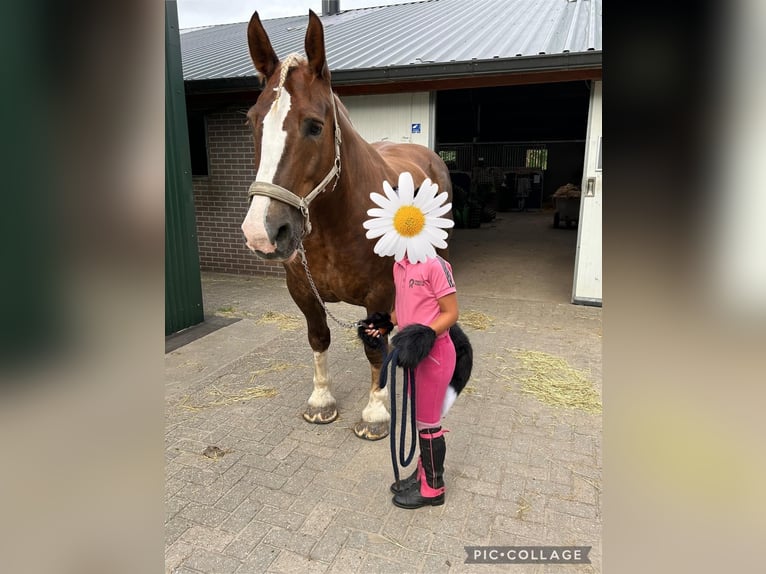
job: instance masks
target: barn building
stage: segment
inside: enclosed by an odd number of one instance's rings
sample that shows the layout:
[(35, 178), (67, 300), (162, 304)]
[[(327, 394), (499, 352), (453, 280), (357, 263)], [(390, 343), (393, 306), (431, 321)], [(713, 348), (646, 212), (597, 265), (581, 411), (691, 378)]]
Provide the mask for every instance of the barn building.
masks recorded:
[[(452, 171), (460, 226), (474, 226), (498, 211), (550, 211), (556, 226), (572, 227), (577, 239), (571, 299), (572, 303), (600, 305), (602, 300), (601, 256), (602, 206), (602, 1), (598, 0), (432, 0), (344, 11), (340, 1), (324, 0), (321, 14), (333, 87), (349, 111), (355, 127), (369, 142), (383, 139), (427, 145), (442, 155)], [(248, 53), (245, 22), (180, 31), (200, 261), (203, 270), (245, 274), (285, 274), (282, 265), (258, 260), (244, 247), (240, 225), (247, 208), (247, 190), (254, 177), (252, 133), (245, 124), (245, 113), (259, 96), (259, 80)], [(263, 21), (278, 57), (302, 51), (308, 16), (304, 15)], [(566, 183), (580, 187), (579, 200), (567, 203), (553, 196)]]

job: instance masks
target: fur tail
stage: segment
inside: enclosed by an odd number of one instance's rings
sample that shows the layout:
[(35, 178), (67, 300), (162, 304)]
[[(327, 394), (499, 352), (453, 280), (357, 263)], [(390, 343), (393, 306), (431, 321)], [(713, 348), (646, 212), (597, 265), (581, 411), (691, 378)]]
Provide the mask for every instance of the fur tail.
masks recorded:
[(456, 362), (455, 369), (447, 390), (442, 408), (442, 416), (445, 416), (458, 396), (462, 391), (466, 385), (471, 375), (473, 363), (473, 350), (470, 342), (467, 336), (459, 326), (460, 325), (456, 324), (450, 328), (449, 333), (455, 347), (456, 353)]

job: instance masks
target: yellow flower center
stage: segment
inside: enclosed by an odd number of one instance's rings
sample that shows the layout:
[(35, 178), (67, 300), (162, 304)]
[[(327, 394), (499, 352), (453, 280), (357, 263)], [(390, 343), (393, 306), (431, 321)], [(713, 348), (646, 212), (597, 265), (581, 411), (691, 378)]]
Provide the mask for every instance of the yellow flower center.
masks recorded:
[(399, 234), (405, 237), (413, 237), (419, 234), (425, 226), (425, 216), (419, 208), (412, 205), (406, 205), (400, 207), (394, 215), (393, 225)]

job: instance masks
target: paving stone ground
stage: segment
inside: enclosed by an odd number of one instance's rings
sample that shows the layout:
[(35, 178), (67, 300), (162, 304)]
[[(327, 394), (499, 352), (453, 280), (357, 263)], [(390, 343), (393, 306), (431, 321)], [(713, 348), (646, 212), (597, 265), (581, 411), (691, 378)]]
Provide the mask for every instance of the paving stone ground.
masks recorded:
[[(475, 369), (467, 390), (447, 415), (446, 504), (412, 511), (394, 508), (388, 488), (392, 478), (388, 439), (371, 443), (356, 438), (351, 429), (367, 401), (369, 372), (362, 349), (354, 334), (331, 323), (330, 367), (340, 418), (330, 425), (309, 425), (301, 416), (311, 388), (311, 354), (300, 315), (281, 278), (202, 274), (208, 324), (223, 326), (166, 354), (166, 571), (174, 573), (367, 573), (488, 572), (541, 573), (601, 572), (601, 416), (576, 409), (555, 408), (522, 391), (518, 351), (540, 351), (565, 360), (571, 367), (584, 371), (601, 393), (601, 309), (569, 304), (576, 231), (552, 229), (548, 214), (510, 214), (476, 230), (456, 230), (452, 243), (452, 258), (462, 314), (482, 314), (491, 320), (485, 328), (464, 326), (475, 350)], [(589, 565), (465, 565), (465, 546), (592, 546)], [(332, 304), (332, 313), (352, 321), (364, 316), (363, 309), (343, 304)], [(255, 386), (275, 390), (274, 396), (254, 398), (244, 393)], [(226, 453), (214, 460), (201, 454), (207, 446), (217, 446)], [(269, 313), (282, 313), (280, 322), (266, 322)]]

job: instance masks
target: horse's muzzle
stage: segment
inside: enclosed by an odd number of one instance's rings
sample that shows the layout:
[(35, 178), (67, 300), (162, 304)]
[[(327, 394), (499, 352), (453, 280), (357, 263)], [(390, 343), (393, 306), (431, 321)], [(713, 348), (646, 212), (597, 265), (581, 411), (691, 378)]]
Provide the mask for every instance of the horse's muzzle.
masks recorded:
[(265, 260), (279, 262), (291, 262), (297, 255), (298, 253), (297, 248), (289, 252), (287, 251), (281, 252), (278, 250), (274, 252), (270, 253), (265, 253), (257, 250), (253, 250), (253, 253), (259, 258)]
[(242, 225), (242, 229), (247, 247), (258, 257), (265, 260), (278, 261), (284, 261), (293, 257), (302, 239), (304, 222), (301, 211), (276, 201), (271, 201), (265, 198), (255, 198)]
[(271, 261), (286, 261), (294, 257), (300, 244), (300, 232), (296, 235), (289, 226), (283, 226), (279, 232), (275, 235), (275, 240), (271, 242), (264, 248), (260, 246), (255, 246), (246, 240), (246, 245), (258, 258)]

